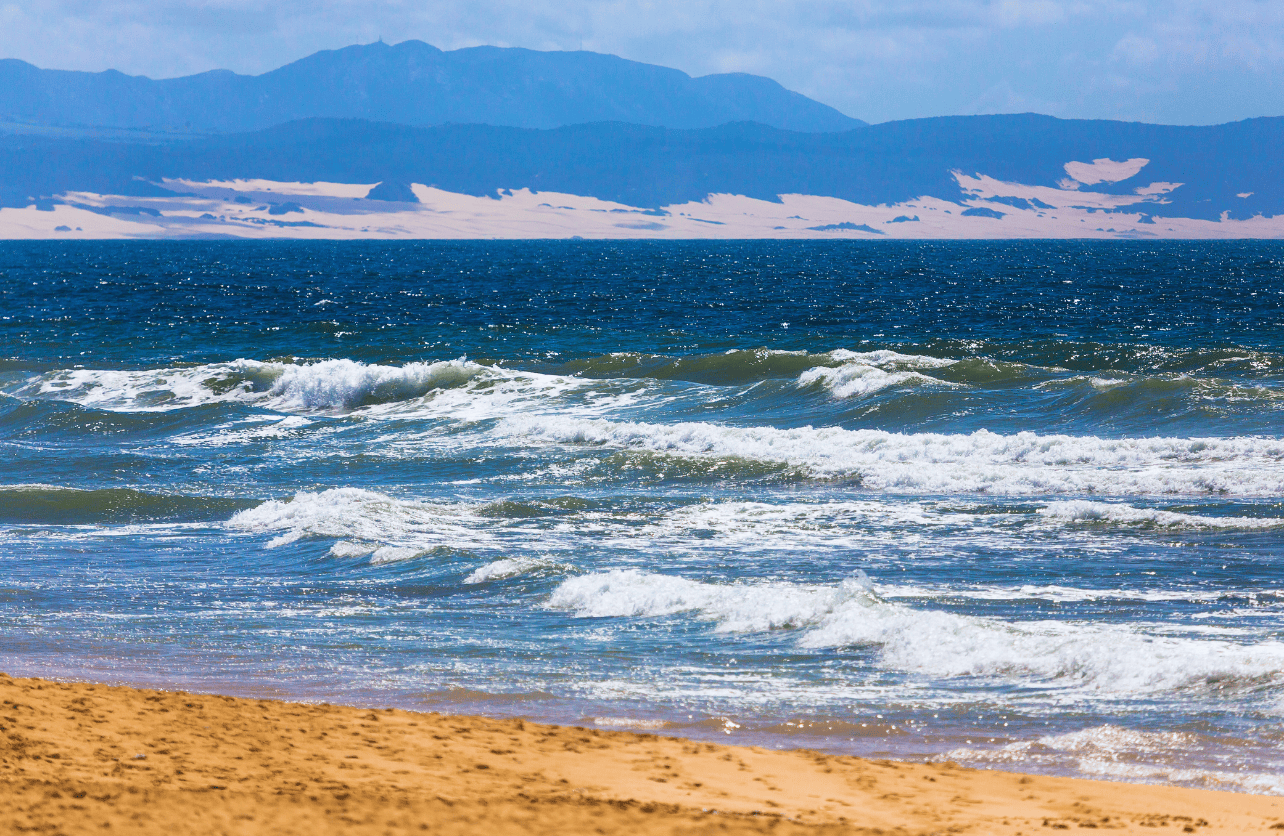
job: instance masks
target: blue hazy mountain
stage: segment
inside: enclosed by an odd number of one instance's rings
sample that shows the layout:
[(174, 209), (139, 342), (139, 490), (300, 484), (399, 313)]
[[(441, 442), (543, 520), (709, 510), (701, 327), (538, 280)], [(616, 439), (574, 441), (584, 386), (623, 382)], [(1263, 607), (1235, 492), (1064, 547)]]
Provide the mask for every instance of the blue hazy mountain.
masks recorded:
[(775, 201), (781, 193), (833, 196), (862, 204), (891, 204), (927, 195), (959, 202), (964, 196), (952, 172), (988, 175), (1002, 181), (1054, 187), (1066, 177), (1065, 162), (1144, 157), (1150, 161), (1138, 175), (1116, 183), (1084, 186), (1082, 190), (1126, 194), (1155, 182), (1179, 183), (1162, 204), (1147, 205), (1156, 217), (1239, 218), (1284, 213), (1284, 118), (1263, 118), (1217, 126), (1179, 127), (1103, 121), (1075, 121), (1028, 114), (908, 120), (828, 134), (790, 132), (748, 122), (696, 130), (678, 130), (617, 123), (597, 123), (542, 130), (476, 125), (418, 127), (354, 120), (314, 119), (289, 123), (262, 131), (159, 144), (21, 135), (0, 136), (0, 205), (24, 206), (73, 191), (136, 195), (159, 194), (162, 177), (202, 181), (241, 178), (383, 184), (374, 198), (407, 199), (411, 182), (455, 192), (494, 196), (499, 190), (526, 188), (591, 196), (641, 207), (660, 207), (726, 192)]
[(158, 80), (111, 71), (92, 73), (40, 69), (19, 60), (0, 60), (0, 120), (46, 126), (74, 126), (178, 132), (245, 132), (312, 117), (357, 118), (417, 126), (466, 123), (546, 129), (588, 122), (615, 121), (683, 129), (710, 127), (734, 121), (752, 121), (794, 131), (841, 131), (865, 124), (763, 77), (736, 73), (693, 78), (680, 71), (590, 52), (542, 52), (512, 48), (479, 47), (445, 52), (417, 40), (394, 45), (379, 43), (321, 52), (256, 77), (218, 70), (180, 78)]

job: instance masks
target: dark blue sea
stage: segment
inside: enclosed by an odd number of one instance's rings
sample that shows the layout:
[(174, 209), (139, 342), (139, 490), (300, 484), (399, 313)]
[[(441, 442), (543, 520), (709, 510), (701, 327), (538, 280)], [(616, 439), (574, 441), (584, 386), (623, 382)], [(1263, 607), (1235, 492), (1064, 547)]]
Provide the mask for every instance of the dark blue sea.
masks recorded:
[(1239, 242), (629, 243), (571, 241), (432, 243), (69, 242), (0, 244), (0, 670), (17, 674), (526, 718), (763, 745), (1284, 794), (1284, 244)]

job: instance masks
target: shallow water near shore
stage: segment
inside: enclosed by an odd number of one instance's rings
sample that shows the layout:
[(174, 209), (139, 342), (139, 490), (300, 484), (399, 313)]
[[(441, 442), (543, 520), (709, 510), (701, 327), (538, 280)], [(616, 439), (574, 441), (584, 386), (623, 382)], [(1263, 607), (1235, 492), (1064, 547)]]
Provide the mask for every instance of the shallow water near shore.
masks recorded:
[(895, 758), (942, 759), (1001, 768), (1284, 794), (1284, 246), (1271, 243), (351, 243), (76, 243), (0, 244), (0, 670), (28, 674), (498, 715)]

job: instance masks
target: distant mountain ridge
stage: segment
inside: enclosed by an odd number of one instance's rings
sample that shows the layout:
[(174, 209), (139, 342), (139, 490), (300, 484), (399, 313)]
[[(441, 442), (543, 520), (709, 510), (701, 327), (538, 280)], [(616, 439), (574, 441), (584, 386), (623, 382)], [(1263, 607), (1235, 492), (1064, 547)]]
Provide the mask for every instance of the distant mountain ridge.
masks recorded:
[(313, 118), (353, 118), (408, 125), (476, 124), (547, 129), (577, 124), (609, 121), (678, 129), (699, 129), (737, 121), (752, 121), (780, 129), (804, 132), (839, 132), (866, 124), (763, 77), (738, 73), (691, 77), (681, 71), (591, 52), (543, 52), (513, 48), (477, 47), (446, 52), (413, 39), (396, 45), (377, 43), (321, 52), (256, 77), (220, 70), (180, 78), (157, 80), (113, 71), (94, 73), (41, 69), (14, 59), (0, 60), (0, 120), (48, 126), (83, 126), (197, 133), (234, 133), (256, 131), (295, 120)]

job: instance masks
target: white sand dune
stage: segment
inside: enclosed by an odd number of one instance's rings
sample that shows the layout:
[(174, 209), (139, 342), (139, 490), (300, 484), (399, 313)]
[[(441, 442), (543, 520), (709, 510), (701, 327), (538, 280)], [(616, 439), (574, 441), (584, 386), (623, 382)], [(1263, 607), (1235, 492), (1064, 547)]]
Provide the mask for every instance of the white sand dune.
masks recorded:
[(523, 189), (482, 196), (453, 193), (417, 184), (412, 187), (419, 203), (368, 200), (365, 196), (375, 184), (301, 183), (246, 180), (200, 182), (175, 180), (164, 183), (183, 195), (145, 198), (74, 192), (61, 195), (51, 212), (29, 207), (0, 209), (0, 239), (106, 238), (495, 239), (591, 238), (596, 239), (817, 239), (1222, 238), (1284, 238), (1284, 217), (1209, 220), (1163, 217), (1167, 194), (1182, 184), (1152, 183), (1121, 195), (1080, 190), (1079, 186), (1136, 175), (1147, 161), (1136, 159), (1123, 162), (1066, 163), (1067, 172), (1084, 177), (1065, 189), (1006, 182), (982, 175), (953, 175), (967, 197), (960, 203), (928, 196), (895, 204), (863, 205), (832, 197), (789, 193), (776, 202), (720, 193), (700, 201), (648, 209), (583, 196)]
[(1135, 158), (1124, 161), (1114, 161), (1107, 158), (1100, 158), (1088, 163), (1071, 161), (1064, 164), (1064, 169), (1074, 180), (1086, 185), (1093, 185), (1101, 183), (1115, 183), (1132, 177), (1139, 173), (1150, 161), (1145, 158)]

